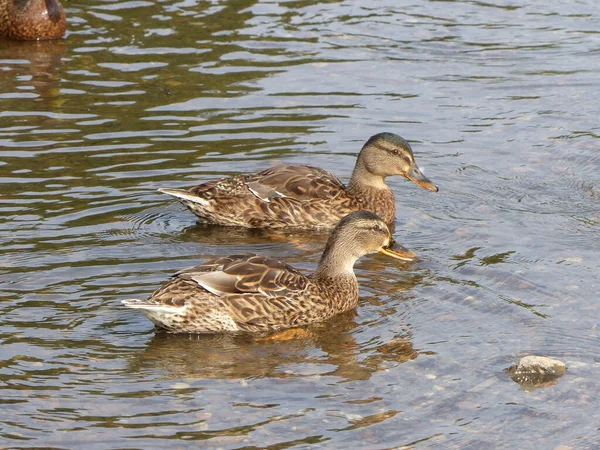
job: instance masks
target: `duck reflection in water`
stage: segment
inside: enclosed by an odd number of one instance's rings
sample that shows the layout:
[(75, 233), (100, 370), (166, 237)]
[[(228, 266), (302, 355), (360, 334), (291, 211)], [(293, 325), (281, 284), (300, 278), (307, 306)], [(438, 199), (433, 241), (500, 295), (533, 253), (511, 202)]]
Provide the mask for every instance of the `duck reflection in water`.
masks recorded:
[(167, 379), (237, 379), (263, 377), (276, 378), (300, 377), (315, 374), (339, 377), (344, 380), (368, 380), (373, 373), (416, 358), (419, 353), (413, 348), (409, 334), (397, 334), (389, 341), (368, 349), (362, 348), (353, 335), (355, 331), (361, 330), (362, 326), (355, 323), (356, 312), (352, 310), (341, 314), (323, 324), (315, 324), (306, 328), (307, 332), (303, 338), (285, 341), (269, 340), (258, 341), (250, 336), (225, 334), (213, 335), (177, 335), (161, 332), (153, 336), (142, 353), (136, 354), (128, 367), (134, 373), (161, 372)]
[[(68, 50), (66, 42), (62, 40), (30, 42), (13, 41), (0, 38), (0, 60), (10, 61), (15, 60), (28, 61), (30, 64), (16, 64), (12, 70), (3, 76), (2, 83), (5, 92), (18, 91), (25, 87), (35, 90), (36, 97), (33, 101), (36, 106), (36, 110), (46, 110), (59, 111), (66, 101), (65, 96), (61, 94), (61, 82), (60, 69), (64, 63)], [(40, 115), (27, 117), (28, 124), (38, 127), (44, 126), (44, 122), (50, 122), (54, 119)]]

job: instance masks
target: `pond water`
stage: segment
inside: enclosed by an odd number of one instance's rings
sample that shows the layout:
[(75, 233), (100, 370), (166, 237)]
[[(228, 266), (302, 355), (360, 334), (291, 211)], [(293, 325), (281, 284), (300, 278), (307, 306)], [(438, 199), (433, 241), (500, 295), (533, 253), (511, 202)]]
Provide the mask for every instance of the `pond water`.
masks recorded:
[[(493, 449), (502, 448), (591, 449), (600, 447), (600, 305), (600, 139), (600, 12), (595, 1), (394, 1), (129, 1), (73, 0), (66, 3), (70, 29), (65, 40), (43, 43), (0, 42), (0, 446), (4, 448), (338, 448)], [(187, 187), (219, 176), (258, 170), (280, 162), (320, 165), (347, 181), (360, 146), (370, 136), (383, 130), (400, 134), (411, 142), (420, 166), (441, 189), (434, 195), (401, 178), (388, 179), (399, 201), (395, 237), (420, 256), (411, 264), (390, 261), (377, 255), (363, 258), (355, 267), (362, 294), (356, 310), (309, 329), (309, 336), (298, 340), (262, 342), (245, 337), (156, 335), (149, 320), (119, 303), (124, 298), (145, 297), (176, 271), (223, 253), (254, 252), (280, 257), (308, 273), (316, 266), (326, 236), (304, 233), (281, 234), (200, 226), (182, 205), (155, 190), (160, 187)], [(566, 362), (568, 373), (551, 387), (523, 390), (503, 370), (524, 355), (552, 356)]]

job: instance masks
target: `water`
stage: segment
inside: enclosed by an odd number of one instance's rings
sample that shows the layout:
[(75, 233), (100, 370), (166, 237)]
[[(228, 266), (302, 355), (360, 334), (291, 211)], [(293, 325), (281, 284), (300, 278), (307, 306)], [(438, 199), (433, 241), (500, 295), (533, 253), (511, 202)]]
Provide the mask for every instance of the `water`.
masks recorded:
[[(411, 448), (420, 449), (597, 448), (600, 443), (597, 393), (600, 389), (598, 225), (600, 221), (599, 83), (600, 15), (594, 1), (563, 2), (379, 1), (218, 1), (108, 2), (68, 1), (69, 33), (65, 41), (46, 43), (0, 43), (0, 237), (1, 247), (0, 298), (0, 438), (3, 448), (274, 448)], [(433, 195), (401, 179), (389, 179), (399, 201), (395, 237), (421, 256), (412, 264), (395, 263), (378, 256), (366, 257), (355, 266), (362, 290), (358, 309), (310, 329), (310, 337), (287, 342), (262, 342), (243, 337), (157, 336), (146, 318), (121, 306), (120, 299), (147, 296), (173, 272), (217, 255), (245, 251), (277, 256), (308, 272), (316, 265), (325, 237), (306, 233), (280, 234), (201, 227), (184, 207), (155, 191), (159, 187), (187, 187), (219, 176), (257, 170), (279, 162), (311, 163), (349, 179), (357, 151), (368, 137), (380, 131), (396, 132), (411, 141), (419, 162), (441, 191)], [(554, 387), (523, 391), (502, 370), (529, 353), (555, 357), (567, 363), (568, 372)]]

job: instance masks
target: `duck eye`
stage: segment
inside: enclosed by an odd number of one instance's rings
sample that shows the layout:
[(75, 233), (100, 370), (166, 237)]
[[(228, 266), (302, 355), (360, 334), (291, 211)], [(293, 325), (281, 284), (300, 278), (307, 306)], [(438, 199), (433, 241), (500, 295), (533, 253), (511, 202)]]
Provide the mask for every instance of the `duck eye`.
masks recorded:
[(374, 225), (373, 227), (372, 225), (372, 230), (376, 232), (380, 232), (383, 231), (381, 226), (379, 225)]

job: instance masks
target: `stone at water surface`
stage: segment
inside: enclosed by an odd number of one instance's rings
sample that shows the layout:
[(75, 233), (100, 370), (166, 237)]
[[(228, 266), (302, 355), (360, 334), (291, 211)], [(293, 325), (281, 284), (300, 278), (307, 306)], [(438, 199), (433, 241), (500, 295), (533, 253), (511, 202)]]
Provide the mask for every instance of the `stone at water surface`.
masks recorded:
[(512, 380), (520, 384), (522, 389), (527, 390), (532, 390), (537, 388), (553, 386), (557, 380), (565, 374), (567, 369), (565, 364), (562, 361), (548, 357), (531, 355), (521, 358), (517, 364), (513, 365), (506, 369)]

